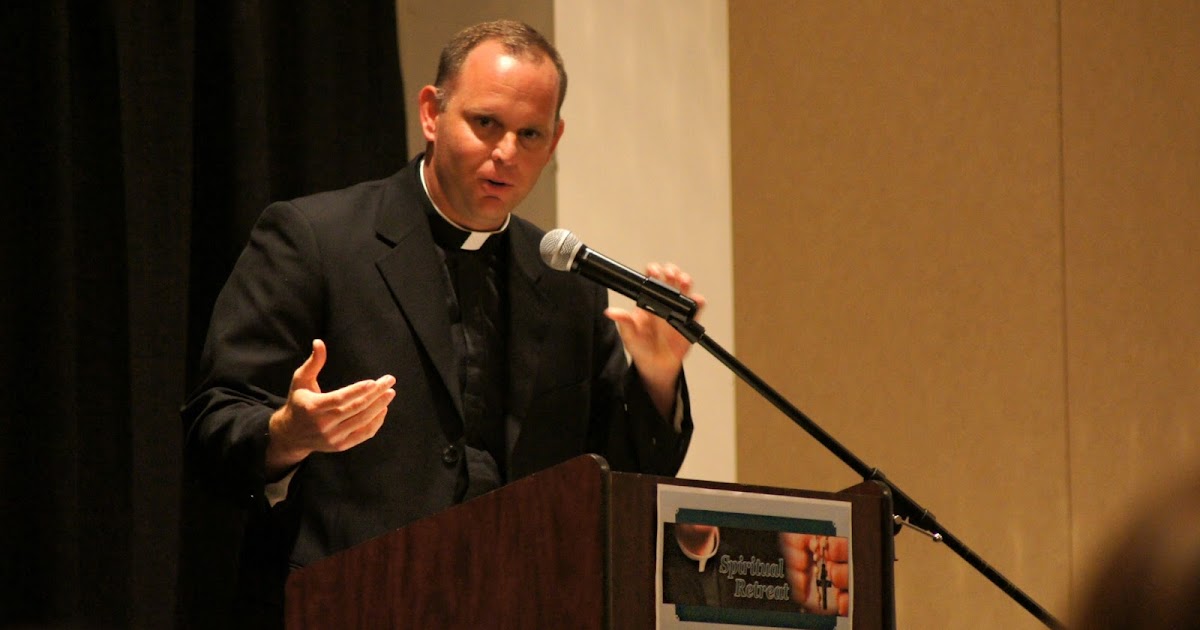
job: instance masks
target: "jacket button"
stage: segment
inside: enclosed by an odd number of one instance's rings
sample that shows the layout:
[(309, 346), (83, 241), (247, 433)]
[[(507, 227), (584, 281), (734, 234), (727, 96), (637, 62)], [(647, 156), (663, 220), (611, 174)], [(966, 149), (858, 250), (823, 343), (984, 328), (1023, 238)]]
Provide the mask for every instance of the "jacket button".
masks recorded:
[(447, 466), (451, 466), (457, 463), (461, 456), (461, 452), (459, 448), (456, 444), (450, 444), (442, 451), (442, 460)]

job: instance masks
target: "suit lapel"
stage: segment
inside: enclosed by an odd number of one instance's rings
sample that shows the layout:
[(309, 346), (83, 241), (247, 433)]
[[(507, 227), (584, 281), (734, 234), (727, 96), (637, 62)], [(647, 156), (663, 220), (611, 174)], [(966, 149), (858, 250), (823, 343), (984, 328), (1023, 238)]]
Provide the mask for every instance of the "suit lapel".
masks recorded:
[[(446, 306), (451, 287), (442, 262), (439, 258), (421, 202), (425, 196), (415, 172), (420, 162), (414, 162), (397, 176), (384, 198), (378, 215), (376, 228), (378, 236), (393, 245), (391, 251), (375, 263), (396, 301), (447, 388), (461, 419), (462, 415), (461, 387), (455, 363), (449, 316)], [(407, 190), (415, 185), (416, 190)]]
[(510, 260), (508, 276), (509, 304), (509, 383), (507, 440), (510, 454), (519, 436), (520, 426), (514, 419), (524, 417), (530, 402), (541, 359), (545, 351), (543, 347), (547, 327), (553, 305), (538, 285), (546, 269), (538, 254), (540, 230), (514, 217), (510, 230)]
[[(448, 389), (460, 418), (462, 414), (461, 388), (456, 367), (446, 300), (452, 290), (442, 262), (438, 256), (423, 205), (424, 193), (415, 172), (417, 161), (394, 178), (381, 204), (376, 227), (378, 237), (393, 245), (389, 253), (377, 261), (377, 267), (397, 303)], [(552, 314), (553, 304), (538, 286), (546, 269), (538, 253), (541, 230), (515, 216), (510, 226), (508, 278), (509, 322), (508, 357), (509, 379), (507, 440), (510, 454), (522, 428), (514, 419), (524, 417), (530, 403), (544, 348), (545, 333)]]

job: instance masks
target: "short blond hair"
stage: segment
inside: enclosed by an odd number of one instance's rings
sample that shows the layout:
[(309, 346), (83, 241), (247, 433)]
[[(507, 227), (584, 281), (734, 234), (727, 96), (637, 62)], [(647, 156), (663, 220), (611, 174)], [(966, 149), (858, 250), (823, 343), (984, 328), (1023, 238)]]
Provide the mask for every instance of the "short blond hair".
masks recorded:
[(525, 23), (512, 20), (498, 20), (473, 25), (458, 32), (441, 51), (435, 83), (440, 109), (444, 110), (446, 101), (469, 53), (482, 43), (489, 41), (499, 41), (510, 54), (531, 58), (548, 58), (554, 65), (558, 75), (559, 89), (556, 117), (560, 117), (561, 109), (567, 90), (567, 76), (561, 56), (553, 45), (537, 30)]

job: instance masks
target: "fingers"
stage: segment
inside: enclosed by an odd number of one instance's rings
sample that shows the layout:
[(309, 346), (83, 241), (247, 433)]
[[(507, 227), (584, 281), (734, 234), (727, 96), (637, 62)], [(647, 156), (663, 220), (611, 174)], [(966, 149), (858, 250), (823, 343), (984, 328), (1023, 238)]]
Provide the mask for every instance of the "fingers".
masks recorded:
[(834, 587), (843, 590), (849, 590), (849, 565), (842, 562), (830, 562), (829, 567), (830, 579)]
[[(614, 322), (626, 348), (636, 360), (640, 355), (645, 361), (646, 353), (664, 348), (664, 340), (658, 327), (660, 321), (658, 317), (641, 309), (628, 310), (617, 307), (607, 307), (604, 312), (605, 316)], [(663, 321), (662, 326), (668, 326)]]
[(341, 441), (344, 450), (362, 443), (374, 437), (382, 426), (387, 414), (387, 406), (385, 405), (376, 411), (374, 416), (369, 418), (360, 426), (348, 432)]
[(355, 444), (344, 444), (348, 436), (369, 423), (380, 411), (386, 411), (387, 405), (394, 399), (395, 391), (391, 388), (395, 383), (394, 377), (387, 375), (373, 381), (361, 381), (326, 394), (314, 395), (303, 401), (309, 413), (320, 420), (329, 446), (334, 450), (343, 450)]
[(842, 537), (828, 537), (828, 546), (826, 556), (830, 561), (837, 562), (849, 562), (849, 539)]
[(662, 263), (652, 262), (647, 265), (646, 272), (648, 276), (653, 277), (677, 288), (685, 294), (691, 290), (693, 281), (691, 276), (673, 263)]
[(786, 562), (787, 576), (789, 582), (792, 587), (792, 597), (797, 603), (804, 604), (808, 600), (812, 560), (811, 554), (808, 549), (811, 535), (784, 532), (780, 534), (781, 550)]
[(781, 550), (788, 563), (789, 568), (795, 568), (801, 571), (806, 571), (810, 566), (812, 559), (811, 547), (815, 536), (810, 534), (783, 532), (780, 535)]
[(619, 326), (634, 326), (636, 323), (632, 314), (627, 310), (616, 307), (607, 307), (604, 312), (605, 316), (616, 323)]
[(653, 262), (647, 265), (646, 274), (676, 288), (682, 293), (695, 301), (698, 307), (698, 312), (703, 309), (706, 304), (706, 300), (703, 295), (692, 293), (693, 285), (693, 277), (673, 263), (661, 263)]
[[(346, 450), (374, 436), (381, 426), (389, 405), (396, 393), (388, 382), (383, 390), (376, 393), (372, 390), (355, 400), (344, 419), (336, 425), (336, 429), (331, 435), (331, 445), (337, 450)], [(376, 380), (375, 385), (382, 385)]]
[[(706, 299), (700, 294), (691, 293), (693, 282), (692, 276), (672, 263), (661, 263), (651, 262), (646, 269), (646, 275), (661, 281), (678, 289), (697, 303), (698, 313), (706, 304)], [(605, 315), (621, 326), (631, 328), (640, 335), (648, 332), (647, 326), (660, 325), (660, 319), (640, 309), (629, 310), (613, 307), (605, 310)], [(667, 324), (661, 323), (665, 330), (672, 332)]]
[(288, 420), (282, 439), (294, 448), (302, 448), (309, 452), (335, 452), (347, 450), (374, 436), (386, 416), (387, 408), (395, 396), (395, 378), (389, 374), (374, 380), (361, 381), (328, 393), (318, 393), (304, 389), (294, 391), (286, 404)]

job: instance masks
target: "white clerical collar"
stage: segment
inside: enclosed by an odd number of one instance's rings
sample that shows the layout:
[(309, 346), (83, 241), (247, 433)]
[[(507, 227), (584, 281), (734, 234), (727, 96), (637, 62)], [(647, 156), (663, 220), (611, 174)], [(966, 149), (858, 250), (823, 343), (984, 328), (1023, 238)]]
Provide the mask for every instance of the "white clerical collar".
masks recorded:
[(467, 234), (466, 238), (461, 245), (460, 249), (474, 251), (480, 249), (490, 236), (502, 233), (507, 229), (511, 218), (511, 213), (506, 216), (504, 224), (495, 231), (475, 231), (460, 225), (445, 215), (430, 195), (424, 174), (425, 159), (422, 155), (419, 166), (420, 179), (423, 189), (433, 208), (442, 219), (455, 228)]

